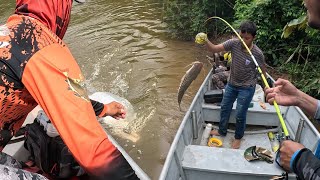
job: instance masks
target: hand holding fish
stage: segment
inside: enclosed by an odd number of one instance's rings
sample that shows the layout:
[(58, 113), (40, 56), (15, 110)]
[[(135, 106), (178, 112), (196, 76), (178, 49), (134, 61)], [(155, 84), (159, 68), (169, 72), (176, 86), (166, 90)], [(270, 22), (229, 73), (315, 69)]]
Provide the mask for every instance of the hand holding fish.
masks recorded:
[(110, 116), (111, 116), (116, 119), (117, 119), (117, 120), (121, 118), (124, 119), (126, 115), (126, 113), (125, 109), (123, 105), (117, 102), (113, 101), (113, 102), (104, 105), (106, 110), (105, 114), (101, 117)]

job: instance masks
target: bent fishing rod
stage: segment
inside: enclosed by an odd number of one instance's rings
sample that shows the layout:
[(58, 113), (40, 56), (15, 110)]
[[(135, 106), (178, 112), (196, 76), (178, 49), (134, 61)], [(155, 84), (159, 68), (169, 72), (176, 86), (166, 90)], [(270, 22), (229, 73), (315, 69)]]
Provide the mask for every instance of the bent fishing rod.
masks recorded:
[[(259, 73), (260, 73), (262, 79), (265, 86), (265, 87), (270, 88), (270, 87), (259, 65), (256, 60), (251, 51), (245, 43), (237, 31), (225, 20), (224, 19), (217, 16), (215, 16), (208, 18), (205, 22), (206, 24), (208, 20), (214, 19), (218, 19), (222, 21), (230, 27), (240, 40), (248, 52), (251, 57), (257, 68)], [(281, 113), (280, 110), (280, 109), (276, 101), (274, 99), (273, 104), (275, 108), (281, 125), (286, 139), (290, 139), (290, 135), (289, 134), (285, 123)]]

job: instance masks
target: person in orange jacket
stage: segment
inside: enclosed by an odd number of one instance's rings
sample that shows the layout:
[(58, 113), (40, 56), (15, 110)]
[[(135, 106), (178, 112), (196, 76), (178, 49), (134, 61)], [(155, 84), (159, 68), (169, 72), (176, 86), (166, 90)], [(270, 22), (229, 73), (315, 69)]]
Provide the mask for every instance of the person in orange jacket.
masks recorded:
[(16, 7), (14, 15), (10, 16), (5, 24), (0, 27), (0, 150), (4, 147), (23, 124), (27, 115), (35, 106), (40, 105), (56, 128), (65, 143), (75, 158), (87, 173), (98, 179), (138, 179), (134, 171), (116, 147), (109, 141), (105, 132), (97, 120), (96, 116), (102, 117), (108, 115), (118, 118), (125, 118), (125, 110), (123, 106), (116, 102), (105, 104), (90, 100), (84, 87), (84, 78), (77, 63), (66, 44), (62, 41), (69, 23), (73, 0), (45, 0), (41, 1), (27, 0), (16, 0)]

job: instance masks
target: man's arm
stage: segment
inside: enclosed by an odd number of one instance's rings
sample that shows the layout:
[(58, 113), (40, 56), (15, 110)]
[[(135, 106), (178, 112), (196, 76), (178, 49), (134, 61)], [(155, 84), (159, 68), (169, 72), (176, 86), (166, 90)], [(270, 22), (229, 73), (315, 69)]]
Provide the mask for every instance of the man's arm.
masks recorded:
[(266, 79), (267, 79), (267, 75), (266, 74), (267, 70), (265, 64), (263, 64), (260, 66), (263, 74)]
[(90, 99), (90, 101), (95, 112), (96, 117), (97, 116), (101, 115), (101, 114), (104, 109), (104, 104), (94, 100)]
[(216, 53), (224, 51), (231, 51), (233, 44), (236, 42), (235, 39), (231, 39), (221, 44), (216, 45), (212, 43), (208, 40), (207, 35), (204, 33), (198, 33), (196, 37), (196, 38), (195, 42), (199, 44), (206, 44), (209, 51)]
[(220, 44), (216, 45), (212, 43), (208, 40), (207, 42), (206, 40), (206, 44), (208, 48), (208, 50), (214, 53), (216, 53), (220, 52), (225, 51), (225, 49), (223, 45), (224, 44)]
[[(266, 82), (268, 85), (269, 87), (270, 85), (268, 82), (267, 75), (266, 74), (267, 70), (266, 72), (266, 68), (265, 64), (261, 64), (263, 65), (260, 65), (261, 70), (263, 75), (264, 75)], [(265, 82), (262, 80), (262, 77), (260, 72), (259, 75), (261, 77), (262, 83), (262, 87), (265, 88), (266, 86)]]
[(316, 117), (314, 118), (318, 120), (320, 119), (319, 101), (318, 100), (299, 90), (298, 96), (298, 101), (297, 106), (299, 107), (310, 116)]

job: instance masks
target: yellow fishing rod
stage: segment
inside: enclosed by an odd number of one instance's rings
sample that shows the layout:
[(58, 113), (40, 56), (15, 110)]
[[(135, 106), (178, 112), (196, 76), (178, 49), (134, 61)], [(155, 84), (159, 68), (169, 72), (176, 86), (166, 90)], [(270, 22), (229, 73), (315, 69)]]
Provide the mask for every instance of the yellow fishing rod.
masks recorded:
[[(268, 84), (266, 79), (259, 65), (256, 60), (251, 51), (245, 43), (241, 37), (233, 27), (225, 20), (217, 16), (215, 16), (208, 18), (205, 22), (205, 23), (210, 20), (213, 19), (218, 19), (222, 21), (229, 26), (241, 41), (244, 46), (250, 55), (254, 62), (260, 74), (262, 79), (265, 86), (265, 87), (270, 88), (269, 84)], [(280, 110), (280, 109), (276, 101), (274, 99), (273, 103), (276, 110), (276, 112), (280, 121), (284, 134), (288, 140), (290, 137), (285, 123), (281, 113)]]

